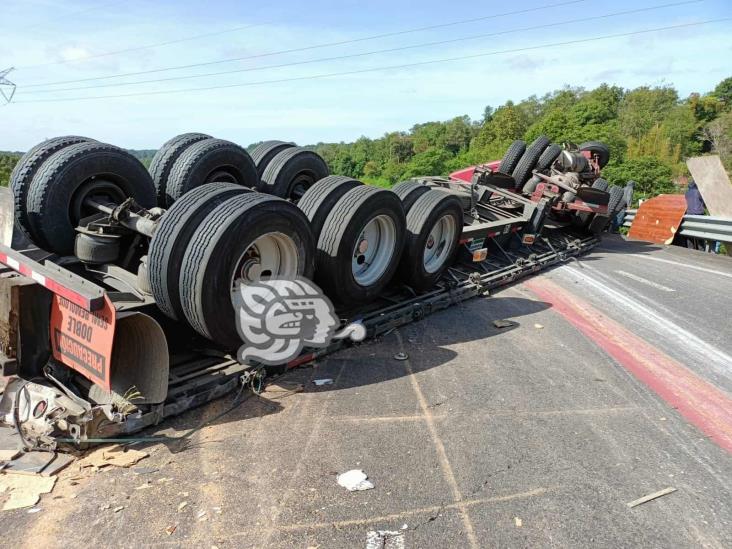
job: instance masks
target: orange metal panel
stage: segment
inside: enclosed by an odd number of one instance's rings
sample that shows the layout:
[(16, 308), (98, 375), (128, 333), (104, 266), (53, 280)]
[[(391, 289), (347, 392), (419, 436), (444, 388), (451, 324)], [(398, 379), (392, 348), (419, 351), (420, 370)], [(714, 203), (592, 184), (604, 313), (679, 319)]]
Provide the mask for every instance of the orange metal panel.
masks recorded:
[(92, 381), (98, 384), (108, 391), (111, 389), (110, 366), (116, 319), (114, 306), (105, 294), (104, 306), (101, 310), (92, 312), (86, 310), (63, 297), (54, 294), (51, 311), (50, 326), (53, 356), (57, 360), (77, 371)]
[(687, 204), (684, 195), (660, 195), (642, 203), (636, 215), (629, 232), (629, 238), (660, 244), (671, 244), (681, 224), (686, 211)]

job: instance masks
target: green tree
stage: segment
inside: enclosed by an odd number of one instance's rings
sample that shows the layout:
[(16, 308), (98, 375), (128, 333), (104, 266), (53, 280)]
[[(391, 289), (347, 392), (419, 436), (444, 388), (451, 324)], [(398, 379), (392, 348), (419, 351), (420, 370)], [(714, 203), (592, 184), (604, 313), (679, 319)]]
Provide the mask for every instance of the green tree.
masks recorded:
[(603, 175), (610, 183), (623, 186), (630, 180), (636, 181), (634, 198), (647, 198), (663, 193), (673, 193), (677, 191), (672, 181), (673, 171), (670, 166), (651, 156), (625, 160), (622, 164), (604, 167)]
[(663, 134), (670, 140), (671, 145), (678, 146), (683, 156), (689, 156), (697, 154), (701, 151), (701, 144), (698, 138), (700, 129), (700, 124), (691, 105), (687, 102), (673, 107), (669, 112), (661, 125)]
[(415, 155), (406, 167), (406, 169), (402, 175), (402, 178), (407, 178), (419, 176), (438, 175), (445, 175), (447, 172), (447, 164), (452, 156), (445, 150), (435, 148), (431, 148)]
[(524, 136), (527, 141), (532, 141), (541, 135), (545, 135), (554, 142), (560, 143), (569, 141), (575, 127), (571, 120), (569, 113), (565, 110), (560, 108), (556, 108), (549, 111), (529, 128)]
[(718, 154), (724, 165), (730, 170), (732, 169), (732, 111), (723, 114), (716, 119), (706, 125), (703, 131), (703, 135), (711, 145), (712, 152)]
[(526, 114), (509, 100), (505, 105), (498, 108), (489, 123), (483, 124), (474, 141), (474, 146), (480, 148), (484, 148), (492, 143), (509, 143), (514, 140), (521, 138), (525, 132), (528, 126), (528, 120)]
[(678, 95), (675, 89), (668, 87), (658, 87), (654, 88), (643, 86), (627, 93), (619, 105), (618, 115), (621, 129), (626, 137), (640, 138), (651, 130), (655, 125), (661, 123), (678, 101)]
[(387, 143), (389, 153), (388, 158), (396, 160), (397, 162), (404, 163), (410, 160), (414, 153), (414, 146), (412, 138), (407, 134), (394, 132), (386, 136)]
[(468, 148), (472, 139), (475, 134), (475, 130), (468, 116), (464, 115), (453, 119), (445, 123), (445, 130), (440, 141), (438, 141), (437, 146), (444, 148), (453, 155), (459, 154), (457, 153)]
[(721, 101), (726, 109), (732, 109), (732, 77), (728, 77), (722, 81), (717, 85), (712, 93), (715, 97)]
[(624, 91), (620, 87), (603, 84), (597, 88), (584, 94), (580, 98), (569, 110), (569, 117), (572, 123), (576, 126), (591, 124), (602, 124), (617, 118), (620, 103), (624, 96)]
[(7, 186), (9, 183), (10, 175), (21, 155), (16, 153), (4, 153), (0, 152), (0, 186)]

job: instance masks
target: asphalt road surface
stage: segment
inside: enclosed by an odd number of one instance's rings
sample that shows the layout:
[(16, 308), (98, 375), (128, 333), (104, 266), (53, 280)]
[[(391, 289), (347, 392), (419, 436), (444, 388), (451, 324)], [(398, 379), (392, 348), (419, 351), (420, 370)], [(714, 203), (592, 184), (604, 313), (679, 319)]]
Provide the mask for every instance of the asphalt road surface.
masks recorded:
[[(0, 513), (3, 547), (75, 546), (330, 547), (732, 547), (732, 259), (609, 239), (587, 256), (484, 298), (474, 299), (365, 344), (289, 373), (260, 398), (253, 397), (191, 437), (188, 444), (139, 444), (152, 454), (135, 468), (79, 473), (73, 465), (62, 474), (52, 494), (44, 496), (37, 513), (18, 511)], [(179, 434), (225, 411), (231, 404), (230, 396), (167, 423), (156, 433)], [(376, 487), (350, 493), (336, 483), (336, 474), (362, 468)], [(667, 487), (677, 491), (630, 509), (627, 503)], [(510, 319), (515, 325), (500, 329), (492, 324), (497, 319)], [(313, 379), (332, 378), (335, 383), (316, 388)], [(407, 352), (408, 360), (395, 360), (394, 355)]]

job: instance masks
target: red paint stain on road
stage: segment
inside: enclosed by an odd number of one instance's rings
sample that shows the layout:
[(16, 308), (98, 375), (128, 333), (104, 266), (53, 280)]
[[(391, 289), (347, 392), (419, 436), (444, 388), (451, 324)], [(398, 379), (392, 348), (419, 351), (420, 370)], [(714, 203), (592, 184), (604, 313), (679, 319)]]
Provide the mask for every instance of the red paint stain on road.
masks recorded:
[(524, 286), (544, 301), (551, 304), (553, 308), (587, 337), (600, 347), (621, 365), (678, 411), (689, 421), (721, 447), (732, 453), (732, 399), (725, 393), (695, 374), (687, 368), (617, 322), (593, 308), (590, 304), (567, 291), (546, 278), (535, 278), (524, 282)]

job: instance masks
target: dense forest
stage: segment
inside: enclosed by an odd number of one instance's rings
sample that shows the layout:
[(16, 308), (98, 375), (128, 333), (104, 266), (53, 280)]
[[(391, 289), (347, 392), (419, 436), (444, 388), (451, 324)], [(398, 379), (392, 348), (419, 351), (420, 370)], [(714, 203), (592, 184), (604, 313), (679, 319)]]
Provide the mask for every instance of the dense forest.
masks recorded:
[[(558, 143), (600, 140), (608, 143), (613, 157), (602, 173), (610, 182), (624, 185), (628, 179), (636, 180), (636, 199), (664, 192), (674, 192), (674, 178), (685, 173), (684, 158), (705, 153), (719, 153), (728, 170), (732, 170), (732, 77), (724, 80), (708, 93), (694, 93), (683, 99), (672, 86), (642, 87), (630, 90), (604, 84), (592, 90), (568, 87), (539, 97), (532, 96), (517, 103), (510, 101), (496, 108), (486, 107), (481, 120), (472, 120), (467, 116), (459, 116), (448, 121), (417, 124), (408, 131), (394, 131), (376, 139), (362, 137), (352, 143), (320, 143), (311, 146), (325, 158), (333, 173), (359, 178), (368, 183), (389, 186), (400, 180), (419, 175), (443, 175), (462, 167), (499, 158), (514, 139), (532, 140), (543, 133)], [(6, 185), (12, 168), (19, 157), (18, 153), (0, 153), (0, 183)], [(147, 164), (155, 151), (131, 151)]]
[(440, 175), (470, 165), (500, 158), (514, 139), (531, 141), (543, 133), (558, 143), (600, 140), (608, 143), (612, 153), (611, 163), (603, 170), (605, 178), (620, 185), (631, 179), (636, 180), (636, 199), (664, 192), (674, 192), (673, 178), (686, 172), (685, 157), (712, 152), (720, 154), (728, 169), (732, 169), (732, 78), (727, 78), (707, 94), (694, 93), (683, 100), (672, 86), (644, 87), (628, 90), (604, 84), (592, 90), (568, 87), (539, 97), (532, 96), (518, 103), (509, 102), (496, 108), (486, 107), (482, 121), (472, 121), (466, 115), (444, 122), (431, 122), (415, 125), (410, 131), (389, 133), (378, 139), (361, 138), (350, 144), (318, 144), (314, 147), (327, 161), (333, 172), (359, 178), (371, 183), (386, 185), (416, 175)]

